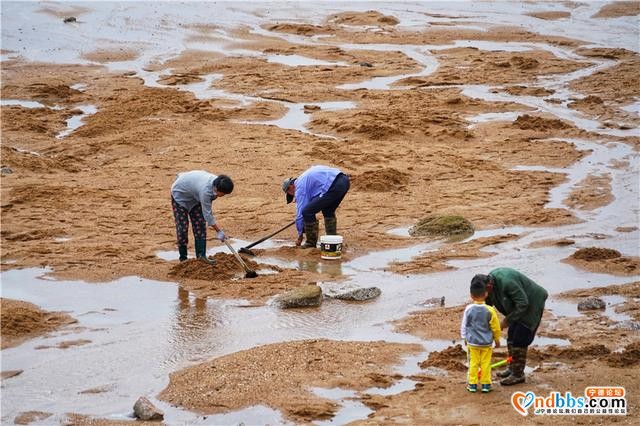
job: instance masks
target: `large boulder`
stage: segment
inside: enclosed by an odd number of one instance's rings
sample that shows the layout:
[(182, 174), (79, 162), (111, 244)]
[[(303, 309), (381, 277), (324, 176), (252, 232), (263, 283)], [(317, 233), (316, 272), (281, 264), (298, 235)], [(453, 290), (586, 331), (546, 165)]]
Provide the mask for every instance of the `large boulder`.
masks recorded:
[(306, 285), (292, 290), (277, 297), (274, 302), (276, 306), (285, 309), (289, 308), (310, 307), (318, 307), (322, 302), (323, 295), (320, 287), (316, 285)]

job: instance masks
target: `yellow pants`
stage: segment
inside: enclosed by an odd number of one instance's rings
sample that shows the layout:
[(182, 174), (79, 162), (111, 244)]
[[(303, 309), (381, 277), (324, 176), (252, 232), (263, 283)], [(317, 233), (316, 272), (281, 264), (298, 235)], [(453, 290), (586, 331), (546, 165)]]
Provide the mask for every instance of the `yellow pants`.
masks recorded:
[(492, 347), (467, 346), (469, 359), (468, 380), (469, 384), (478, 384), (478, 370), (481, 369), (480, 382), (482, 384), (491, 384), (491, 367)]

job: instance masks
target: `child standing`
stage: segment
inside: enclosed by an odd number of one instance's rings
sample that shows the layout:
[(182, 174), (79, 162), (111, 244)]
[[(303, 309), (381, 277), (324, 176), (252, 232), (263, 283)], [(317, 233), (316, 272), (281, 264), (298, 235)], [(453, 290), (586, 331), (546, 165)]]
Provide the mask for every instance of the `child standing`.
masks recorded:
[(468, 305), (465, 309), (461, 325), (461, 336), (467, 346), (469, 361), (467, 391), (472, 392), (477, 392), (478, 386), (478, 369), (481, 369), (480, 383), (482, 392), (487, 393), (491, 391), (491, 372), (492, 342), (495, 342), (496, 348), (500, 347), (500, 337), (501, 331), (499, 319), (494, 308), (485, 304), (485, 299), (489, 296), (485, 286), (480, 283), (472, 283), (470, 287), (470, 293), (473, 303)]

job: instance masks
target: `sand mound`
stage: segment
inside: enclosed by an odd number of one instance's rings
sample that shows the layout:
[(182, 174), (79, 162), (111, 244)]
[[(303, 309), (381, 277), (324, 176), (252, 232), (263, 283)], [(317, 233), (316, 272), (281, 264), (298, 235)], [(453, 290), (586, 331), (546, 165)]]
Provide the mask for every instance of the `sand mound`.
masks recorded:
[(449, 237), (457, 236), (455, 237), (471, 236), (474, 232), (474, 228), (471, 222), (461, 216), (430, 216), (420, 220), (420, 221), (408, 231), (411, 236)]
[[(224, 253), (217, 253), (212, 257), (215, 261), (215, 265), (211, 265), (202, 260), (196, 259), (191, 259), (177, 264), (171, 268), (169, 275), (180, 278), (207, 280), (225, 280), (234, 278), (244, 274), (242, 267), (238, 261), (233, 255)], [(259, 266), (256, 262), (247, 259), (243, 256), (242, 258), (250, 269), (255, 269)]]
[(509, 62), (515, 67), (523, 70), (527, 70), (536, 68), (540, 66), (540, 62), (537, 59), (520, 56), (513, 56)]
[(636, 365), (640, 363), (640, 342), (634, 342), (625, 347), (624, 351), (611, 353), (606, 359), (607, 362), (610, 366), (620, 368), (631, 367)]
[(635, 56), (635, 52), (622, 48), (606, 48), (580, 48), (576, 50), (576, 53), (583, 56), (590, 57), (595, 57), (609, 59), (616, 59), (629, 58)]
[(523, 114), (525, 115), (520, 116), (514, 121), (513, 125), (518, 128), (522, 130), (551, 130), (566, 129), (571, 127), (562, 121), (558, 119), (547, 119), (545, 118), (532, 116), (528, 114)]
[(322, 398), (310, 392), (309, 387), (356, 389), (364, 390), (370, 387), (394, 382), (397, 376), (388, 374), (392, 365), (398, 362), (403, 355), (417, 352), (422, 348), (418, 345), (381, 342), (362, 342), (332, 341), (324, 339), (314, 339), (265, 345), (233, 353), (172, 373), (169, 385), (160, 394), (158, 398), (173, 405), (204, 413), (215, 413), (231, 411), (260, 404), (280, 410), (285, 418), (297, 424), (309, 422), (316, 419), (331, 418), (339, 408), (335, 402)]
[(611, 352), (607, 347), (601, 344), (595, 344), (581, 347), (559, 347), (555, 345), (551, 345), (545, 349), (530, 348), (528, 354), (531, 359), (538, 360), (558, 359), (568, 361), (587, 359), (595, 359), (610, 354)]
[(346, 12), (333, 15), (328, 18), (328, 22), (337, 24), (356, 25), (396, 25), (400, 22), (396, 17), (384, 15), (380, 12), (371, 10), (372, 11), (360, 12)]
[(380, 192), (390, 190), (396, 190), (405, 186), (409, 180), (409, 175), (394, 168), (387, 168), (373, 171), (366, 171), (360, 175), (354, 176), (351, 178), (353, 188), (361, 191), (376, 192)]
[(592, 18), (612, 18), (626, 16), (634, 16), (640, 14), (640, 3), (636, 1), (618, 1), (606, 5), (601, 8)]
[(467, 356), (461, 345), (459, 344), (453, 347), (449, 347), (439, 352), (435, 351), (430, 353), (427, 360), (423, 361), (419, 365), (422, 369), (429, 367), (436, 367), (454, 371), (467, 371), (467, 367), (462, 362)]
[(324, 34), (328, 33), (328, 30), (320, 26), (308, 24), (283, 23), (281, 24), (269, 25), (266, 29), (270, 31), (286, 33), (309, 36), (315, 35)]
[(394, 125), (384, 124), (378, 121), (372, 121), (370, 122), (365, 122), (361, 124), (346, 124), (344, 123), (333, 126), (338, 133), (352, 133), (373, 140), (379, 140), (388, 138), (402, 134), (402, 130), (398, 126)]
[(513, 85), (515, 86), (508, 86), (504, 91), (512, 95), (521, 96), (533, 96), (542, 97), (549, 96), (555, 93), (554, 89), (550, 89), (539, 87), (531, 87), (520, 85)]
[(26, 338), (42, 334), (53, 330), (63, 325), (78, 322), (73, 318), (65, 313), (43, 311), (31, 303), (4, 298), (0, 298), (0, 318), (2, 341), (1, 347), (4, 348), (16, 345)]
[(582, 260), (591, 261), (610, 259), (618, 258), (621, 257), (621, 253), (616, 250), (612, 249), (602, 248), (590, 247), (577, 250), (571, 257)]
[(158, 83), (171, 86), (176, 85), (185, 85), (205, 81), (201, 76), (192, 74), (183, 74), (177, 73), (179, 74), (174, 74), (170, 75), (162, 76), (158, 79)]
[(569, 107), (574, 108), (572, 109), (594, 107), (604, 105), (604, 101), (599, 97), (594, 95), (590, 95), (585, 98), (573, 101), (569, 103)]

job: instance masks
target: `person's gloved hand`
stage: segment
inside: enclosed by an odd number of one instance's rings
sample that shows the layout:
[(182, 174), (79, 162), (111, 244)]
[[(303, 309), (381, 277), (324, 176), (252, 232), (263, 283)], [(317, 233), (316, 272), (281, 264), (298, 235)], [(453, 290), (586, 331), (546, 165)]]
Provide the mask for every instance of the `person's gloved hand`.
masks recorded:
[(218, 231), (217, 232), (216, 237), (221, 241), (225, 241), (226, 237), (226, 236), (223, 230), (222, 229)]

